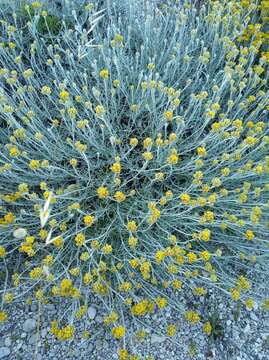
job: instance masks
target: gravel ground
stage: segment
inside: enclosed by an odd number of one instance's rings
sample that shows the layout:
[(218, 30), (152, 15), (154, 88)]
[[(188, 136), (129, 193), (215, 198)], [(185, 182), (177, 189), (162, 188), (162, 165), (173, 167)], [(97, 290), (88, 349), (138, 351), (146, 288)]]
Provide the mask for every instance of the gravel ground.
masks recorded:
[[(154, 360), (189, 360), (193, 359), (206, 360), (269, 360), (269, 324), (268, 315), (255, 309), (251, 311), (242, 310), (237, 311), (224, 301), (223, 296), (214, 294), (206, 303), (203, 298), (199, 299), (198, 309), (202, 315), (210, 309), (215, 308), (215, 314), (218, 319), (218, 326), (214, 329), (219, 334), (215, 340), (210, 338), (201, 331), (201, 326), (190, 326), (170, 308), (165, 309), (161, 314), (154, 314), (147, 318), (153, 328), (147, 330), (147, 335), (143, 342), (138, 342), (134, 339), (130, 343), (133, 353), (140, 355), (142, 360), (148, 355), (153, 356)], [(97, 304), (92, 305), (84, 322), (81, 321), (73, 341), (61, 343), (57, 342), (49, 332), (50, 319), (57, 318), (57, 308), (52, 304), (46, 305), (45, 311), (39, 311), (36, 304), (30, 306), (16, 305), (10, 312), (12, 320), (0, 326), (0, 359), (19, 360), (63, 359), (88, 359), (99, 360), (117, 359), (117, 349), (123, 345), (111, 338), (110, 332), (105, 330), (102, 324), (103, 315)], [(178, 331), (172, 342), (164, 336), (154, 333), (152, 329), (156, 329), (160, 333), (168, 322), (176, 322)], [(98, 338), (85, 340), (80, 335), (85, 327), (89, 330), (94, 329), (100, 329)], [(182, 292), (179, 302), (185, 305), (188, 296)], [(129, 334), (131, 331), (131, 319), (127, 317), (126, 324)]]
[[(198, 309), (202, 314), (213, 308), (218, 323), (214, 329), (216, 339), (210, 338), (201, 331), (201, 326), (189, 326), (183, 318), (169, 308), (165, 309), (161, 315), (157, 314), (147, 317), (147, 321), (151, 324), (151, 328), (146, 329), (147, 335), (143, 343), (133, 339), (130, 344), (133, 352), (140, 355), (141, 360), (150, 354), (154, 360), (189, 360), (193, 359), (202, 360), (269, 360), (269, 315), (256, 309), (251, 311), (235, 309), (223, 298), (222, 294), (215, 294), (208, 299), (200, 298)], [(57, 308), (53, 303), (40, 310), (36, 304), (30, 306), (15, 304), (9, 311), (11, 320), (4, 324), (0, 325), (0, 359), (17, 360), (75, 359), (88, 360), (118, 360), (117, 349), (123, 345), (112, 338), (110, 332), (105, 330), (102, 324), (104, 315), (97, 304), (92, 304), (85, 321), (77, 325), (78, 335), (73, 341), (60, 343), (56, 341), (49, 331), (51, 319), (57, 318)], [(176, 323), (178, 329), (177, 334), (172, 340), (160, 334), (164, 331), (166, 324), (171, 322)], [(97, 338), (85, 340), (79, 335), (85, 327), (89, 330), (99, 328), (99, 333)], [(184, 304), (189, 303), (189, 294), (182, 292), (178, 302)], [(132, 320), (127, 318), (126, 323), (127, 331), (132, 333)], [(158, 5), (161, 1), (153, 0)], [(158, 333), (154, 333), (153, 329), (157, 329)]]

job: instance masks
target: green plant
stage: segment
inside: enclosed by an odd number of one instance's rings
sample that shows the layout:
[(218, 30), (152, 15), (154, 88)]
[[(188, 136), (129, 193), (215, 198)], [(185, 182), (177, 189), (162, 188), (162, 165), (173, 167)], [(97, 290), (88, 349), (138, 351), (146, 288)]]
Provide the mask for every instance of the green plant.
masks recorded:
[(215, 341), (223, 338), (224, 334), (224, 328), (221, 320), (219, 317), (219, 313), (216, 311), (215, 310), (213, 314), (209, 316), (209, 320), (212, 328), (210, 336)]
[[(260, 272), (252, 265), (258, 262), (268, 274), (268, 245), (269, 165), (268, 92), (264, 91), (268, 76), (268, 64), (265, 56), (255, 63), (256, 47), (238, 47), (236, 40), (248, 23), (248, 18), (233, 9), (233, 2), (210, 2), (198, 9), (190, 2), (176, 6), (172, 4), (161, 12), (147, 2), (139, 13), (133, 2), (107, 1), (105, 11), (97, 11), (93, 4), (87, 4), (83, 12), (65, 10), (74, 28), (68, 29), (63, 20), (58, 36), (50, 37), (38, 29), (43, 9), (37, 3), (28, 25), (28, 36), (35, 40), (25, 47), (26, 39), (15, 19), (1, 22), (2, 41), (0, 51), (0, 111), (1, 115), (0, 141), (1, 147), (0, 166), (1, 218), (0, 257), (4, 269), (12, 269), (16, 258), (20, 264), (12, 275), (12, 284), (6, 279), (1, 290), (2, 299), (0, 320), (6, 321), (5, 308), (29, 296), (45, 305), (51, 300), (59, 304), (58, 318), (52, 320), (51, 331), (60, 340), (70, 340), (75, 334), (75, 323), (86, 316), (89, 304), (94, 298), (105, 310), (104, 326), (108, 326), (116, 340), (129, 337), (124, 321), (127, 312), (139, 326), (147, 322), (145, 315), (161, 310), (168, 305), (182, 313), (190, 324), (199, 325), (202, 316), (196, 311), (182, 308), (178, 301), (178, 293), (183, 288), (197, 296), (205, 295), (210, 289), (217, 289), (236, 302), (246, 302), (248, 308), (263, 301), (262, 283), (257, 284), (254, 291), (251, 279)], [(221, 336), (221, 325), (216, 317), (212, 318), (214, 336)], [(169, 324), (172, 336), (176, 324)], [(51, 24), (58, 25), (58, 20), (51, 18)]]
[(191, 357), (196, 357), (198, 353), (197, 346), (196, 342), (193, 340), (191, 340), (189, 344), (188, 350)]
[(235, 306), (233, 313), (234, 320), (237, 321), (238, 321), (239, 318), (241, 313), (241, 303), (237, 303)]

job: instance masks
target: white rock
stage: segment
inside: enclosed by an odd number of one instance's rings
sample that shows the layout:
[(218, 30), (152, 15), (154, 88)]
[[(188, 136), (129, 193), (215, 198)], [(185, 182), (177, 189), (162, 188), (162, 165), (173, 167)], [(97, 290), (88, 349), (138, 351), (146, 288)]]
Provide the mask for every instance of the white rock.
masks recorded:
[(251, 312), (253, 313), (250, 313), (250, 318), (254, 321), (258, 322), (258, 318), (255, 313)]
[(249, 333), (250, 331), (250, 324), (247, 324), (244, 329), (244, 333)]
[(36, 344), (37, 340), (38, 337), (36, 333), (32, 335), (29, 339), (29, 344), (32, 344), (30, 345), (35, 344)]
[(102, 349), (102, 341), (98, 339), (97, 339), (95, 343), (95, 346), (98, 351)]
[(96, 311), (95, 307), (91, 306), (88, 308), (88, 315), (89, 319), (93, 320), (94, 319), (96, 315)]
[(20, 228), (16, 229), (13, 233), (13, 235), (15, 238), (20, 240), (25, 238), (27, 234), (27, 230), (23, 228)]
[(36, 312), (38, 308), (37, 304), (32, 304), (31, 307), (30, 306), (32, 312)]
[(36, 325), (36, 320), (34, 319), (28, 319), (24, 322), (23, 326), (23, 330), (26, 332), (31, 332), (35, 329), (37, 324)]
[(4, 343), (6, 347), (10, 347), (12, 343), (11, 339), (8, 337), (4, 340)]
[(160, 336), (160, 335), (153, 334), (151, 337), (151, 342), (152, 344), (156, 344), (164, 342), (166, 339), (164, 336)]
[(45, 329), (42, 329), (40, 333), (42, 338), (46, 337), (47, 333), (47, 328), (43, 328)]
[(80, 355), (80, 350), (79, 349), (75, 349), (73, 353), (74, 358), (75, 357), (79, 357)]
[(55, 310), (55, 306), (52, 304), (47, 304), (46, 307), (48, 310), (53, 311)]
[(103, 319), (102, 316), (96, 316), (96, 317), (95, 321), (99, 324), (102, 324), (103, 323)]
[(3, 359), (10, 355), (10, 349), (7, 347), (0, 347), (0, 359)]

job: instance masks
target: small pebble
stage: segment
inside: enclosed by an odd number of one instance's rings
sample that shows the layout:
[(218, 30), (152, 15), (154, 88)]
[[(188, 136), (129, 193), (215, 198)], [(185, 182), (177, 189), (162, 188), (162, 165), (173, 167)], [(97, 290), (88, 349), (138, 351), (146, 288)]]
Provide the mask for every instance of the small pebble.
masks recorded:
[(88, 316), (90, 320), (93, 320), (96, 316), (96, 312), (97, 312), (95, 307), (91, 306), (88, 308)]
[(6, 347), (1, 347), (0, 350), (0, 359), (3, 359), (9, 356), (10, 354), (10, 350), (9, 348), (5, 346)]
[(12, 343), (11, 339), (8, 337), (4, 340), (4, 343), (6, 347), (10, 347)]
[(156, 344), (164, 342), (166, 339), (164, 336), (153, 334), (151, 337), (151, 342), (152, 344)]
[(28, 319), (24, 322), (23, 326), (23, 330), (26, 332), (28, 332), (28, 333), (33, 331), (34, 330), (35, 330), (37, 324), (35, 319)]

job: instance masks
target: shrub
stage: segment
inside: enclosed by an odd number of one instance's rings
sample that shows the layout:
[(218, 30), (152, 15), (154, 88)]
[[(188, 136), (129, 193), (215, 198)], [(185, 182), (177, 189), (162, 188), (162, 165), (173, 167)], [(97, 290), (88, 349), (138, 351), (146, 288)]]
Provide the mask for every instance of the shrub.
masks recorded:
[(240, 35), (238, 39), (240, 42), (247, 46), (250, 42), (255, 45), (257, 54), (265, 57), (268, 62), (269, 58), (269, 52), (268, 48), (269, 40), (269, 29), (268, 25), (269, 15), (269, 4), (268, 0), (260, 0), (256, 1), (250, 0), (242, 0), (238, 3), (241, 5), (238, 9), (245, 15), (247, 15), (249, 20), (250, 20), (248, 25)]
[[(84, 12), (73, 12), (73, 30), (63, 24), (58, 37), (45, 37), (37, 28), (43, 7), (35, 7), (28, 29), (33, 41), (28, 47), (14, 19), (1, 24), (3, 39), (0, 50), (1, 154), (0, 158), (1, 216), (0, 256), (7, 275), (2, 294), (4, 307), (0, 319), (5, 320), (6, 303), (17, 303), (31, 295), (34, 300), (45, 304), (52, 300), (59, 303), (59, 319), (53, 319), (51, 332), (60, 340), (68, 340), (75, 334), (74, 321), (84, 317), (93, 298), (99, 299), (107, 315), (103, 320), (117, 340), (129, 335), (124, 323), (124, 314), (130, 313), (134, 322), (143, 323), (146, 315), (169, 305), (180, 312), (185, 311), (185, 319), (194, 325), (201, 322), (203, 316), (193, 309), (183, 309), (177, 298), (182, 287), (195, 298), (217, 288), (236, 302), (245, 302), (248, 308), (263, 301), (263, 283), (252, 284), (251, 280), (261, 271), (267, 274), (269, 223), (268, 91), (264, 90), (268, 77), (268, 63), (263, 55), (256, 64), (255, 44), (246, 49), (235, 42), (250, 20), (230, 2), (210, 2), (198, 9), (190, 2), (156, 9), (148, 3), (139, 13), (130, 2), (112, 4), (108, 2), (103, 13), (87, 4)], [(173, 336), (176, 330), (175, 324), (170, 324), (166, 334)], [(208, 333), (211, 325), (206, 322), (205, 329)]]

